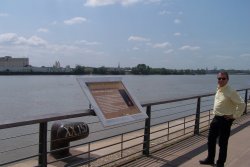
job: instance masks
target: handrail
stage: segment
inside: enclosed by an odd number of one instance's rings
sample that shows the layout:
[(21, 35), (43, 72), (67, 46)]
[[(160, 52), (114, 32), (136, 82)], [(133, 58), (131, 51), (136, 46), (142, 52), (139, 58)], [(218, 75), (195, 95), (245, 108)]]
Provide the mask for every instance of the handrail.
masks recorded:
[[(111, 135), (107, 137), (99, 139), (98, 138), (90, 141), (84, 142), (78, 145), (72, 146), (70, 147), (74, 147), (82, 145), (87, 145), (88, 149), (87, 153), (89, 158), (86, 162), (87, 164), (95, 160), (90, 158), (90, 154), (95, 151), (100, 150), (117, 145), (121, 145), (121, 150), (116, 152), (121, 152), (121, 160), (123, 156), (123, 152), (128, 148), (123, 148), (123, 144), (131, 140), (143, 138), (141, 143), (132, 146), (131, 148), (136, 146), (142, 144), (143, 148), (141, 151), (143, 155), (149, 156), (151, 151), (150, 149), (156, 146), (151, 145), (152, 141), (162, 138), (162, 136), (156, 136), (152, 138), (151, 134), (156, 134), (162, 131), (167, 130), (167, 141), (179, 139), (180, 135), (170, 139), (169, 136), (173, 133), (180, 132), (184, 130), (184, 134), (182, 136), (189, 135), (195, 135), (200, 133), (208, 124), (206, 126), (202, 126), (203, 123), (210, 122), (211, 118), (211, 104), (205, 107), (209, 106), (210, 108), (205, 110), (201, 110), (202, 106), (201, 103), (207, 102), (200, 99), (204, 97), (209, 97), (215, 95), (215, 93), (207, 93), (205, 94), (201, 94), (179, 98), (171, 99), (164, 99), (153, 101), (142, 102), (141, 105), (146, 108), (146, 112), (148, 117), (145, 121), (145, 126), (142, 127), (135, 130), (131, 130), (128, 132)], [(28, 117), (14, 120), (7, 120), (0, 122), (0, 130), (22, 126), (39, 124), (39, 131), (38, 135), (39, 139), (38, 148), (38, 162), (39, 166), (46, 166), (52, 162), (47, 159), (47, 155), (52, 152), (57, 150), (48, 150), (48, 143), (53, 140), (48, 140), (47, 132), (49, 131), (48, 126), (50, 122), (59, 120), (75, 118), (87, 116), (91, 116), (95, 115), (95, 111), (88, 109), (84, 110), (79, 110), (66, 113), (57, 113), (35, 116)], [(174, 113), (188, 113), (185, 111), (190, 111), (185, 108), (187, 106), (192, 108), (195, 112), (190, 115), (183, 115), (180, 117), (169, 120), (165, 119), (164, 118), (165, 122), (158, 122), (156, 125), (154, 122), (155, 119), (160, 118), (167, 116), (171, 117), (172, 115), (165, 115), (158, 117), (151, 117), (151, 115), (162, 111), (167, 114), (168, 109), (172, 108), (176, 109), (180, 107), (186, 109), (179, 112)], [(122, 135), (121, 141), (111, 145), (106, 146), (96, 149), (90, 149), (90, 145), (96, 142), (118, 136)], [(198, 101), (194, 103), (190, 103), (183, 105), (176, 105), (170, 108), (166, 107), (164, 109), (158, 110), (159, 112), (155, 112), (151, 110), (152, 106), (170, 103), (186, 101), (190, 102), (195, 99)], [(137, 131), (143, 130), (144, 127), (144, 134), (140, 134), (140, 135), (130, 139), (124, 140), (123, 135)], [(248, 103), (250, 97), (248, 97), (248, 91), (250, 88), (240, 89), (236, 91), (245, 91), (245, 102)], [(183, 123), (178, 124), (170, 126), (170, 122), (178, 119), (183, 119)], [(152, 127), (160, 125), (166, 123), (167, 123), (167, 128), (161, 128), (157, 130), (153, 130)], [(176, 128), (180, 125), (183, 125), (185, 129), (179, 129), (174, 132), (170, 132), (170, 128)], [(18, 162), (24, 160), (23, 158), (0, 164), (3, 165)], [(209, 119), (204, 121), (204, 115), (201, 114), (205, 111), (209, 113), (206, 117)], [(102, 156), (100, 156), (104, 158), (108, 155), (114, 153), (112, 152)], [(244, 114), (247, 114), (247, 104), (246, 106)], [(186, 128), (194, 130), (186, 132)], [(166, 141), (162, 141), (159, 143), (166, 143)], [(196, 104), (196, 108), (191, 106)], [(31, 157), (27, 157), (24, 159), (28, 159)], [(193, 118), (190, 120), (190, 116)], [(137, 150), (137, 153), (141, 152)], [(111, 162), (119, 161), (115, 160)], [(133, 154), (128, 155), (127, 157)], [(139, 122), (143, 122), (144, 120)]]
[[(172, 99), (168, 98), (170, 99), (158, 99), (157, 101), (153, 100), (145, 101), (140, 104), (144, 107), (149, 106), (150, 106), (163, 104), (175, 102), (182, 101), (186, 100), (193, 99), (201, 97), (202, 99), (202, 97), (206, 97), (210, 96), (215, 95), (215, 92), (211, 93), (210, 91), (210, 93), (202, 94), (195, 95), (179, 98), (174, 98), (176, 99), (170, 98)], [(238, 89), (235, 91), (243, 91), (249, 89), (250, 89), (250, 88), (246, 88), (244, 89)]]
[(25, 118), (14, 120), (16, 121), (10, 120), (6, 120), (0, 123), (0, 129), (12, 128), (15, 127), (28, 125), (40, 123), (54, 121), (66, 119), (72, 118), (76, 118), (78, 117), (95, 115), (94, 111), (93, 110), (89, 110), (85, 109), (87, 110), (80, 110), (74, 111), (67, 113), (57, 113), (41, 115), (37, 116), (27, 117), (24, 119)]

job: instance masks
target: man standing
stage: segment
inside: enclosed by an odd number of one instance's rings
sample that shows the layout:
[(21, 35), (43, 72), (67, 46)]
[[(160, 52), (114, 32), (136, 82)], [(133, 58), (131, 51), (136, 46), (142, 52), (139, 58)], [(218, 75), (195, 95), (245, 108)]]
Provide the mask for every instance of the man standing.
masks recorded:
[(224, 167), (224, 163), (226, 162), (228, 142), (228, 140), (230, 136), (231, 126), (234, 120), (235, 119), (241, 116), (245, 108), (245, 104), (244, 102), (237, 92), (230, 87), (227, 83), (228, 83), (229, 77), (227, 72), (219, 72), (217, 76), (218, 82), (217, 92), (216, 92), (215, 96), (213, 112), (214, 113), (214, 117), (210, 125), (208, 136), (208, 144), (207, 142), (208, 150), (208, 155), (206, 159), (202, 160), (199, 160), (200, 164), (209, 165), (214, 165), (214, 162), (216, 150), (216, 141), (219, 136), (219, 156), (216, 165), (216, 167)]

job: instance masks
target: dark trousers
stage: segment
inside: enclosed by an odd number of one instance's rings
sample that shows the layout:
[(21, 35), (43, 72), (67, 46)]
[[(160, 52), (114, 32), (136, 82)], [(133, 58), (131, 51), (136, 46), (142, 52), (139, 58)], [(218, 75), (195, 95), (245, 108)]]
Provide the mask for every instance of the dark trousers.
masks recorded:
[(224, 164), (226, 161), (227, 155), (228, 141), (230, 136), (231, 126), (233, 121), (231, 118), (230, 120), (226, 119), (222, 116), (215, 116), (212, 121), (210, 125), (208, 137), (208, 156), (207, 158), (212, 161), (214, 161), (216, 150), (216, 142), (218, 137), (219, 139), (219, 156), (217, 162), (217, 164)]

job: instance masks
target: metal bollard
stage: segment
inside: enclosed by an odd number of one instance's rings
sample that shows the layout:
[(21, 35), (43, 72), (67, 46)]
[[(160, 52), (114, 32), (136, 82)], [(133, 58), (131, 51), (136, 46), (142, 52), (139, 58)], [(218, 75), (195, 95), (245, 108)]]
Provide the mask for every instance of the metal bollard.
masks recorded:
[(71, 155), (69, 151), (70, 142), (74, 141), (88, 137), (89, 133), (89, 129), (87, 124), (83, 122), (57, 122), (53, 124), (51, 128), (51, 143), (50, 148), (52, 152), (50, 153), (56, 158), (61, 158), (66, 157)]

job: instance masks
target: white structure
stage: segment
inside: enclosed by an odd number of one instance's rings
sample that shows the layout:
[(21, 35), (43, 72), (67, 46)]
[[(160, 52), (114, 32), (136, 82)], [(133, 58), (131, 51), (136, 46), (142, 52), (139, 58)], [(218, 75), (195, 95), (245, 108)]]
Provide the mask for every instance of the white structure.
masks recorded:
[(0, 57), (0, 67), (3, 68), (21, 67), (24, 67), (29, 66), (29, 59), (27, 58), (13, 58), (9, 56), (4, 56), (6, 57)]
[(59, 60), (58, 62), (57, 60), (53, 66), (55, 68), (61, 68)]
[(29, 64), (29, 58), (13, 58), (9, 56), (4, 56), (6, 57), (0, 57), (0, 72), (43, 72), (47, 73), (60, 72), (72, 72), (72, 70), (69, 65), (65, 68), (60, 67), (60, 62), (58, 61), (56, 61), (53, 67), (34, 67), (30, 65)]

